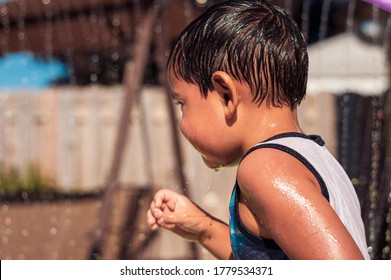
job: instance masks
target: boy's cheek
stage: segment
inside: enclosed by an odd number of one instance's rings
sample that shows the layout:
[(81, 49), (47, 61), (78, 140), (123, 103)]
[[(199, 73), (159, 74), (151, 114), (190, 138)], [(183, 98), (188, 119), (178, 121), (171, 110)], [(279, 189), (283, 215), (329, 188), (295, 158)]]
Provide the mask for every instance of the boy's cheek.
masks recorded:
[(187, 123), (182, 120), (180, 124), (180, 130), (182, 134), (192, 145), (198, 152), (199, 150), (197, 147), (196, 139), (194, 130), (192, 130), (185, 124)]

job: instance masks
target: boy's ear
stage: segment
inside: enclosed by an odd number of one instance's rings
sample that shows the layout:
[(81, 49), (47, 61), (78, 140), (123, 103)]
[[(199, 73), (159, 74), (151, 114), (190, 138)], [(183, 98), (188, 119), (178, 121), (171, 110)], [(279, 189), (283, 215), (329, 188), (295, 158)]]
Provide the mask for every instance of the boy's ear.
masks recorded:
[(223, 105), (224, 109), (225, 117), (228, 119), (235, 115), (238, 104), (239, 97), (237, 89), (233, 79), (230, 75), (223, 71), (215, 71), (212, 76), (212, 82), (214, 89), (219, 95)]

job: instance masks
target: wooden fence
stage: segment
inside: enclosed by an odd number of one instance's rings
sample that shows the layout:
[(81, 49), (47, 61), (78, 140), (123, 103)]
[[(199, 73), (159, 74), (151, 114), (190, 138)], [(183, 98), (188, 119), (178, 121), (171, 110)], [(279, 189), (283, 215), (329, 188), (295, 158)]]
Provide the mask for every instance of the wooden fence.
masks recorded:
[[(93, 86), (84, 88), (74, 87), (54, 88), (41, 92), (17, 92), (0, 94), (0, 163), (6, 168), (26, 169), (30, 164), (35, 165), (45, 177), (50, 179), (62, 192), (89, 192), (102, 188), (109, 170), (115, 142), (123, 92), (122, 87), (103, 87)], [(216, 172), (205, 167), (199, 155), (182, 136), (180, 140), (184, 158), (184, 169), (187, 181), (185, 186), (179, 186), (178, 179), (175, 169), (173, 142), (171, 137), (170, 122), (163, 89), (159, 87), (145, 87), (140, 94), (140, 99), (135, 104), (129, 119), (130, 131), (119, 180), (122, 186), (135, 187), (170, 188), (181, 192), (184, 187), (188, 189), (193, 199), (204, 209), (223, 220), (227, 221), (228, 217), (227, 205), (234, 181), (236, 169), (232, 168)], [(168, 232), (162, 232), (148, 251), (146, 257), (171, 259), (188, 257), (189, 250), (185, 242)], [(15, 248), (15, 253), (2, 257), (18, 258), (19, 249)], [(211, 258), (207, 252), (201, 250), (200, 258)], [(2, 213), (6, 220), (10, 213)], [(176, 244), (176, 250), (172, 251), (172, 244)], [(34, 258), (33, 255), (26, 254), (26, 258)]]
[[(15, 167), (19, 169), (24, 169), (30, 164), (36, 165), (45, 176), (53, 181), (61, 190), (69, 190), (74, 189), (87, 191), (102, 185), (109, 169), (119, 116), (122, 97), (121, 87), (88, 87), (84, 88), (57, 88), (48, 90), (42, 93), (28, 92), (0, 95), (0, 162), (7, 168)], [(130, 131), (129, 141), (126, 152), (124, 166), (121, 173), (120, 181), (140, 185), (145, 184), (147, 179), (147, 169), (156, 170), (157, 178), (168, 175), (161, 174), (167, 165), (171, 165), (169, 155), (169, 139), (163, 92), (157, 88), (148, 88), (142, 94), (139, 106), (135, 106), (129, 119)], [(151, 149), (148, 154), (154, 155), (155, 162), (146, 161), (147, 149)], [(145, 136), (145, 129), (152, 134)], [(153, 143), (155, 139), (160, 139), (159, 143)]]

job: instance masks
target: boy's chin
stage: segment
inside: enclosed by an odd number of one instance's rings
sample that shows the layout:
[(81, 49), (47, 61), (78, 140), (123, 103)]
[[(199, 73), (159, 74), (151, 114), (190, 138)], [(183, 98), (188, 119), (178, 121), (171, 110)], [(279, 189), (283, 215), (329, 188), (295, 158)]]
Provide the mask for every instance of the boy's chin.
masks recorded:
[(231, 163), (227, 163), (223, 164), (220, 162), (214, 161), (209, 159), (202, 156), (202, 158), (206, 166), (215, 171), (219, 171), (220, 170), (229, 167), (234, 166), (237, 164)]
[(213, 170), (217, 171), (223, 168), (225, 167), (223, 166), (219, 163), (215, 161), (207, 159), (208, 158), (202, 157), (203, 160), (206, 166)]

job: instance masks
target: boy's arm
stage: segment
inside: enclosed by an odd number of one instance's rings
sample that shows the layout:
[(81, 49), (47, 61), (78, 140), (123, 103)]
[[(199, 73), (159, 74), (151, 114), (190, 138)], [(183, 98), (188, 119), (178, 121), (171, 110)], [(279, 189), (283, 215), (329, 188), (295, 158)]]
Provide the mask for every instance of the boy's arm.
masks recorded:
[(221, 221), (209, 215), (186, 197), (170, 190), (159, 190), (156, 194), (147, 213), (147, 221), (152, 230), (162, 227), (167, 229), (192, 242), (198, 242), (202, 245), (216, 257), (220, 259), (226, 259), (230, 258), (231, 252), (229, 232), (228, 225)]
[(362, 259), (363, 257), (355, 242), (329, 203), (322, 195), (316, 180), (310, 171), (300, 162), (295, 158), (286, 153), (273, 149), (260, 149), (248, 155), (238, 168), (238, 180), (243, 198), (253, 214), (257, 222), (257, 227), (264, 237), (274, 239), (290, 259)]
[(201, 245), (202, 245), (217, 258), (226, 260), (231, 258), (232, 252), (230, 244), (229, 226), (225, 223), (213, 217), (209, 217), (209, 218), (206, 222), (206, 229), (203, 233), (199, 241)]

